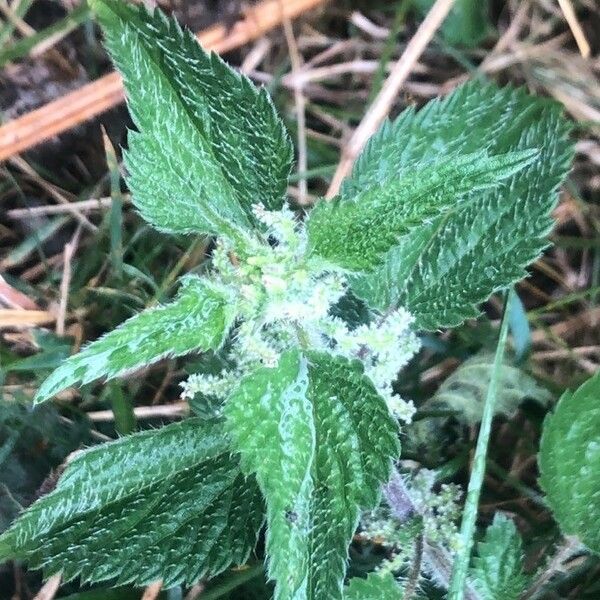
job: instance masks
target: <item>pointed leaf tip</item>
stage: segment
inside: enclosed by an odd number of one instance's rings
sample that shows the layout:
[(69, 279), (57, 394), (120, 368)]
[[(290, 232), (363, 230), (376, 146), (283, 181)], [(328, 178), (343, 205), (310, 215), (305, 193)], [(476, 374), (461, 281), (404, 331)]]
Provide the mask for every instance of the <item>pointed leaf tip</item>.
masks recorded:
[(79, 384), (83, 385), (103, 377), (110, 379), (154, 363), (163, 358), (180, 356), (196, 351), (218, 349), (224, 342), (235, 317), (235, 305), (225, 290), (198, 276), (188, 276), (183, 279), (180, 291), (172, 302), (143, 312), (130, 318), (113, 331), (91, 343), (80, 352), (70, 357), (43, 382), (34, 399), (34, 405), (46, 401), (65, 389)]

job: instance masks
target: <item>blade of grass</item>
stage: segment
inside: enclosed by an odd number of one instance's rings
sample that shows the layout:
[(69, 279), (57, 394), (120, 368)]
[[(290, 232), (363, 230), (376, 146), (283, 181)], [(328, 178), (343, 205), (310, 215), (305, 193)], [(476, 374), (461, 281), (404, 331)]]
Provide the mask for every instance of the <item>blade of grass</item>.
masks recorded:
[(396, 41), (405, 20), (407, 14), (412, 5), (412, 0), (403, 0), (397, 7), (393, 22), (390, 28), (389, 36), (386, 41), (382, 52), (377, 70), (374, 75), (371, 88), (368, 99), (367, 104), (370, 105), (380, 91), (384, 81), (386, 74), (387, 67), (396, 46)]
[(49, 46), (54, 44), (67, 35), (90, 17), (90, 10), (86, 4), (83, 4), (66, 16), (50, 26), (39, 31), (28, 37), (24, 38), (0, 51), (0, 67), (3, 67), (6, 63), (23, 57), (28, 54), (37, 55), (47, 50)]
[(123, 436), (131, 433), (137, 429), (137, 421), (130, 398), (125, 394), (120, 384), (116, 382), (110, 382), (108, 389), (110, 396), (111, 407), (114, 415), (116, 432)]
[(473, 543), (479, 500), (486, 468), (486, 459), (495, 407), (498, 387), (508, 335), (510, 306), (515, 292), (511, 289), (507, 294), (501, 326), (489, 385), (484, 405), (482, 418), (463, 514), (460, 533), (461, 545), (456, 557), (453, 567), (448, 596), (448, 600), (463, 600), (467, 575)]
[[(17, 4), (13, 4), (10, 8), (15, 17), (22, 19), (26, 14), (33, 2), (33, 0), (20, 0)], [(15, 22), (8, 18), (0, 29), (0, 46), (4, 44), (11, 36), (15, 28)], [(1, 1), (2, 5), (8, 6), (4, 0)]]
[(121, 279), (123, 272), (123, 244), (122, 237), (123, 215), (123, 195), (121, 191), (120, 182), (121, 177), (119, 169), (119, 165), (115, 150), (105, 130), (102, 128), (102, 133), (104, 146), (110, 181), (110, 192), (112, 200), (109, 217), (110, 245), (110, 258), (112, 266), (113, 274), (117, 279)]
[(264, 569), (262, 564), (258, 564), (250, 567), (233, 572), (231, 576), (225, 581), (216, 585), (216, 586), (203, 592), (201, 596), (202, 600), (213, 600), (228, 595), (231, 591), (252, 579), (262, 574)]
[(38, 228), (22, 242), (9, 252), (7, 256), (0, 262), (0, 269), (8, 269), (17, 266), (26, 260), (37, 250), (41, 251), (42, 244), (55, 234), (61, 228), (69, 221), (69, 217), (62, 217), (50, 220)]
[(555, 310), (563, 308), (573, 303), (586, 300), (591, 297), (593, 297), (600, 292), (600, 286), (594, 286), (585, 290), (564, 295), (563, 297), (558, 300), (546, 304), (539, 308), (530, 310), (527, 314), (530, 321), (535, 322), (538, 317)]
[(292, 173), (289, 178), (289, 183), (294, 183), (302, 179), (307, 180), (318, 177), (331, 175), (334, 171), (336, 167), (335, 163), (329, 165), (325, 165), (311, 169), (309, 169), (303, 172)]

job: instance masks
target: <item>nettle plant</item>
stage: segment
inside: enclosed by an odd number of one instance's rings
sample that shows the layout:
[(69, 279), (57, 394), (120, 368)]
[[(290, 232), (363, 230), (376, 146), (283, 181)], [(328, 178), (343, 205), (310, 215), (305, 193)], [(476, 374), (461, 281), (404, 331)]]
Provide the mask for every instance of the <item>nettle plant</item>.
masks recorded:
[[(184, 276), (173, 301), (133, 317), (65, 362), (42, 385), (34, 401), (44, 402), (70, 386), (122, 376), (167, 357), (211, 352), (223, 361), (221, 373), (198, 372), (183, 383), (184, 396), (211, 398), (209, 413), (154, 430), (141, 432), (81, 452), (67, 466), (55, 490), (34, 503), (0, 539), (0, 557), (23, 559), (50, 575), (61, 571), (64, 580), (145, 584), (160, 579), (166, 587), (212, 577), (249, 559), (265, 521), (268, 573), (279, 599), (342, 598), (349, 545), (362, 512), (376, 508), (399, 454), (399, 421), (410, 422), (416, 408), (394, 392), (393, 384), (403, 366), (420, 350), (419, 332), (455, 326), (479, 314), (477, 306), (493, 293), (511, 287), (546, 246), (559, 187), (572, 157), (568, 125), (555, 102), (531, 97), (522, 90), (472, 82), (416, 111), (409, 108), (374, 134), (336, 198), (320, 201), (306, 214), (295, 213), (284, 200), (293, 160), (293, 145), (266, 92), (201, 48), (192, 35), (158, 12), (152, 14), (115, 0), (93, 0), (108, 49), (123, 78), (136, 131), (130, 131), (125, 161), (133, 201), (144, 220), (167, 234), (209, 235), (217, 241), (203, 272)], [(357, 582), (348, 597), (394, 597), (395, 582), (383, 578), (374, 589), (372, 579)]]

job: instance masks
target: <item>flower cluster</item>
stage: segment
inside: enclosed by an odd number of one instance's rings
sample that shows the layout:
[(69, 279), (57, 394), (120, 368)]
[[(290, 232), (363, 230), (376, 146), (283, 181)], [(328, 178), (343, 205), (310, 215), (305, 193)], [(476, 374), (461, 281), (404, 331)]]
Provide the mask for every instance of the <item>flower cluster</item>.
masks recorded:
[(385, 398), (392, 413), (405, 422), (411, 421), (415, 411), (413, 403), (402, 399), (392, 391), (392, 384), (398, 373), (420, 349), (420, 340), (411, 329), (413, 318), (405, 309), (401, 308), (368, 325), (362, 325), (350, 331), (341, 319), (332, 320), (330, 326), (330, 334), (335, 343), (335, 351), (349, 358), (358, 358), (364, 363), (366, 373), (373, 382), (381, 395)]
[(426, 544), (434, 544), (451, 553), (456, 552), (460, 538), (456, 523), (460, 516), (460, 500), (463, 492), (459, 486), (452, 484), (435, 485), (438, 475), (434, 470), (421, 469), (416, 472), (402, 476), (399, 483), (410, 507), (403, 519), (399, 519), (396, 506), (394, 513), (385, 501), (377, 508), (362, 515), (360, 526), (360, 537), (371, 542), (384, 546), (388, 551), (388, 557), (378, 566), (378, 571), (396, 572), (413, 563), (415, 550), (414, 539), (421, 534)]
[(212, 255), (212, 276), (222, 284), (237, 292), (239, 321), (229, 359), (236, 367), (217, 376), (199, 374), (191, 376), (183, 385), (183, 396), (192, 399), (196, 393), (225, 399), (236, 380), (258, 365), (276, 367), (282, 352), (295, 345), (336, 354), (363, 361), (366, 372), (386, 401), (393, 414), (408, 423), (413, 417), (414, 406), (393, 393), (392, 384), (398, 372), (420, 348), (419, 340), (411, 329), (412, 317), (405, 309), (399, 309), (373, 322), (350, 330), (342, 319), (330, 315), (331, 309), (347, 291), (346, 273), (312, 257), (308, 251), (305, 232), (288, 206), (279, 211), (268, 211), (261, 205), (255, 205), (252, 210), (271, 243), (257, 243), (243, 260), (238, 259), (226, 242), (220, 242)]
[(429, 541), (439, 543), (456, 550), (459, 538), (456, 523), (461, 514), (460, 503), (462, 492), (461, 488), (454, 484), (442, 484), (435, 491), (437, 474), (434, 470), (422, 469), (412, 477), (407, 487), (414, 504), (418, 507), (423, 517), (424, 535)]

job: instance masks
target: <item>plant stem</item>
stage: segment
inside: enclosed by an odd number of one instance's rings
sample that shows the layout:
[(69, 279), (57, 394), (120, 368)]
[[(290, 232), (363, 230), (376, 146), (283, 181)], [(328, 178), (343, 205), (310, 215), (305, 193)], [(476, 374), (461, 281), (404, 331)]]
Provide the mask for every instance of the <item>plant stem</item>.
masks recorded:
[(478, 505), (486, 468), (486, 458), (495, 408), (498, 387), (508, 334), (509, 314), (508, 310), (514, 293), (512, 289), (507, 294), (494, 362), (484, 406), (482, 418), (464, 510), (460, 533), (461, 539), (461, 547), (454, 562), (448, 596), (448, 600), (464, 600), (464, 591), (473, 543), (473, 538), (478, 510)]
[[(419, 562), (419, 569), (427, 573), (439, 587), (448, 589), (452, 565), (450, 553), (443, 547), (437, 543), (433, 543), (422, 537), (418, 551), (421, 555)], [(389, 482), (384, 488), (384, 494), (394, 516), (401, 523), (405, 523), (413, 514), (420, 514), (411, 499), (405, 481), (399, 473), (394, 471)], [(482, 600), (474, 589), (467, 585), (466, 600)], [(410, 581), (415, 570), (413, 565)], [(405, 587), (404, 593), (406, 600), (407, 596)]]
[(386, 69), (395, 49), (397, 45), (397, 37), (405, 20), (406, 15), (412, 4), (412, 0), (403, 0), (398, 6), (393, 22), (390, 28), (390, 32), (383, 49), (377, 70), (374, 75), (372, 84), (367, 103), (368, 106), (375, 98), (380, 91), (384, 81), (386, 73)]
[(424, 538), (422, 533), (417, 535), (415, 542), (415, 557), (410, 572), (408, 580), (405, 585), (402, 596), (403, 600), (412, 600), (416, 590), (421, 574), (422, 563), (424, 550)]

